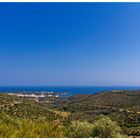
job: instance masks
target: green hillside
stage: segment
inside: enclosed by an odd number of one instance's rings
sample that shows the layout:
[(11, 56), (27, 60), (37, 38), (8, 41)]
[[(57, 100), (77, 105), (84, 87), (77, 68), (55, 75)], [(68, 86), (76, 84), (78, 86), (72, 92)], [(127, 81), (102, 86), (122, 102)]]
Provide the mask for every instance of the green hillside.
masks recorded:
[[(103, 92), (95, 94), (89, 95), (78, 95), (62, 98), (57, 98), (53, 97), (49, 98), (45, 97), (43, 101), (38, 102), (31, 98), (27, 98), (12, 96), (5, 93), (0, 95), (0, 137), (139, 137), (140, 135), (140, 91), (111, 91), (109, 92)], [(117, 127), (116, 131), (113, 127)], [(105, 125), (103, 127), (101, 123)], [(105, 131), (104, 135), (100, 135), (104, 133)], [(109, 129), (112, 128), (112, 130)]]

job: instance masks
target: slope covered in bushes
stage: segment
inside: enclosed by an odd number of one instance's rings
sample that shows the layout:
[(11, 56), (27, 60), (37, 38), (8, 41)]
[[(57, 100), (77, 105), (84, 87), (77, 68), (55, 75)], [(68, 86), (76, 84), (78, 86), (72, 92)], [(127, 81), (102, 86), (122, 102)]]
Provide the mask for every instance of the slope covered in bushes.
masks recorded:
[(6, 94), (0, 94), (0, 137), (49, 137), (83, 137), (140, 137), (140, 91), (111, 91), (109, 92), (104, 92), (91, 95), (77, 95), (69, 97), (61, 98), (47, 98), (41, 102), (36, 102), (35, 100), (27, 98), (20, 98)]

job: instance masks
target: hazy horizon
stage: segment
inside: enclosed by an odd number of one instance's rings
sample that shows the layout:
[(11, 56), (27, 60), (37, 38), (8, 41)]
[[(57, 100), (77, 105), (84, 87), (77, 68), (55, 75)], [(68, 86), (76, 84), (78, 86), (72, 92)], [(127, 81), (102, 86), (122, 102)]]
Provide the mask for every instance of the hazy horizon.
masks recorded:
[(139, 63), (140, 57), (140, 3), (0, 3), (0, 65), (1, 63), (0, 72), (0, 87), (5, 86), (72, 86), (140, 86), (140, 67)]

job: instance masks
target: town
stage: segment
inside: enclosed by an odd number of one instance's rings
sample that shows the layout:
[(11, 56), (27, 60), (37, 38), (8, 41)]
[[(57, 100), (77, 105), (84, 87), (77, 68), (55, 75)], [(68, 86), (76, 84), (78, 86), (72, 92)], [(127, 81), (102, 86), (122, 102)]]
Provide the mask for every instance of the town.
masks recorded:
[(9, 95), (19, 97), (30, 98), (34, 98), (39, 99), (47, 97), (49, 98), (52, 97), (56, 97), (57, 98), (67, 94), (66, 92), (14, 92), (16, 93), (11, 92), (7, 94)]

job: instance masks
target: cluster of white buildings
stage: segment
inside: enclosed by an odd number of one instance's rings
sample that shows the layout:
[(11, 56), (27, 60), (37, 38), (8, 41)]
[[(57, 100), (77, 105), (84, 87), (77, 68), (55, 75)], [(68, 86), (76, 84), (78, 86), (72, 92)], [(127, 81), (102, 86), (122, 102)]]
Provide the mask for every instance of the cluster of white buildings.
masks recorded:
[(43, 94), (27, 94), (17, 93), (19, 94), (13, 93), (7, 93), (10, 95), (18, 97), (22, 97), (35, 98), (44, 98), (46, 96)]
[(58, 98), (60, 96), (57, 94), (51, 94), (54, 92), (50, 92), (47, 94), (45, 94), (41, 93), (43, 94), (29, 93), (7, 93), (12, 96), (21, 97), (34, 98), (43, 98), (47, 96), (48, 97), (54, 97)]

